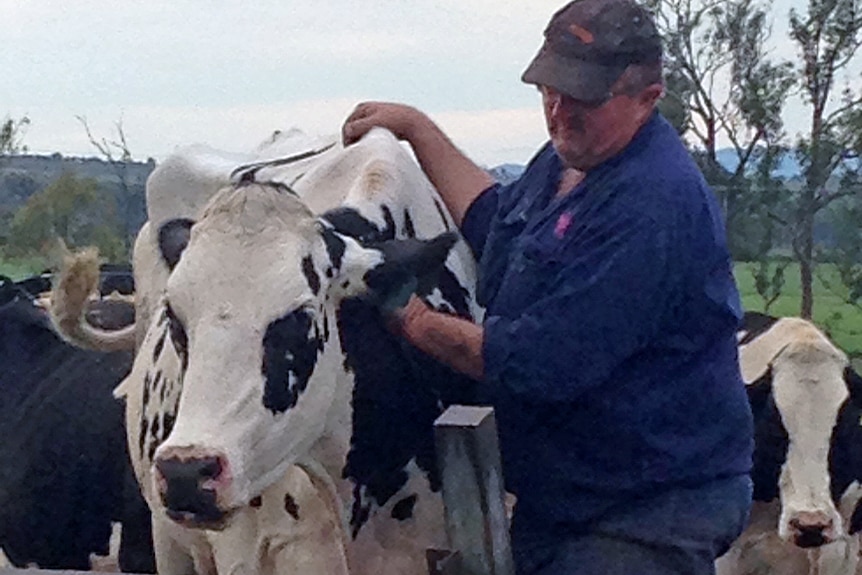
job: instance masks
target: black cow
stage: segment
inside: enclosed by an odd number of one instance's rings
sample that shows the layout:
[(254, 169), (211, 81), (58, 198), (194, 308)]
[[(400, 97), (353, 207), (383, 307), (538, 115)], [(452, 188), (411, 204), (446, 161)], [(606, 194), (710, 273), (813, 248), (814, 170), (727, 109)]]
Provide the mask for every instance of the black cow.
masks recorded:
[[(132, 473), (126, 448), (123, 405), (111, 395), (113, 389), (129, 370), (132, 358), (129, 352), (105, 353), (85, 351), (66, 344), (54, 333), (46, 312), (32, 303), (36, 295), (50, 288), (50, 275), (42, 274), (17, 283), (0, 276), (0, 479), (0, 547), (15, 566), (22, 567), (34, 562), (42, 568), (89, 570), (91, 553), (108, 554), (112, 520), (123, 522), (119, 561), (121, 570), (135, 572), (155, 572), (149, 514)], [(129, 303), (105, 300), (94, 305), (89, 315), (94, 323), (116, 328), (133, 321), (135, 312)], [(127, 292), (131, 290), (130, 273), (111, 269), (103, 275), (102, 290)]]

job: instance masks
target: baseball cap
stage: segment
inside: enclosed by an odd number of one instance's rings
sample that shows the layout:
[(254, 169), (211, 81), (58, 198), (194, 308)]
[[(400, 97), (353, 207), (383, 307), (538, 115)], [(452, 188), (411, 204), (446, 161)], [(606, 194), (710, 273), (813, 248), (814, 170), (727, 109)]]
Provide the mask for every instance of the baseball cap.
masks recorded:
[(610, 95), (611, 88), (629, 65), (659, 63), (662, 58), (662, 44), (652, 16), (647, 9), (633, 0), (573, 0), (555, 13), (544, 32), (545, 41), (538, 53), (522, 75), (522, 82), (549, 86), (576, 99), (586, 101), (602, 101)]

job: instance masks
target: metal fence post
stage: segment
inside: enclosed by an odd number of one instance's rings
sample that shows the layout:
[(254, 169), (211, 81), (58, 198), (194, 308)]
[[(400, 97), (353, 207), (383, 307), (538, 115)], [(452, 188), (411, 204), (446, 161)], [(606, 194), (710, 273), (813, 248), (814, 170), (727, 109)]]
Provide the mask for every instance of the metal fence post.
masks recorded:
[(505, 505), (505, 495), (494, 412), (491, 407), (455, 406), (449, 408), (435, 421), (435, 441), (438, 465), (442, 477), (447, 533), (451, 550), (458, 555), (458, 569), (462, 575), (514, 575), (514, 569), (509, 540), (508, 522)]

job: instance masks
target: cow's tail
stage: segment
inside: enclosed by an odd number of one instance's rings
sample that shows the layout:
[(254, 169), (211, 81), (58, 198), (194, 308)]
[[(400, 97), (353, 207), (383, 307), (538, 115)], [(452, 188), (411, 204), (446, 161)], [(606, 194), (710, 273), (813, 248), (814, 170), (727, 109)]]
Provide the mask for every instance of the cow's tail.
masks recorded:
[(102, 351), (134, 350), (136, 341), (134, 323), (117, 330), (105, 330), (91, 325), (86, 318), (86, 309), (90, 295), (98, 291), (100, 276), (98, 251), (93, 248), (88, 248), (75, 253), (66, 255), (58, 277), (52, 288), (50, 312), (51, 320), (60, 336), (71, 344), (81, 348)]

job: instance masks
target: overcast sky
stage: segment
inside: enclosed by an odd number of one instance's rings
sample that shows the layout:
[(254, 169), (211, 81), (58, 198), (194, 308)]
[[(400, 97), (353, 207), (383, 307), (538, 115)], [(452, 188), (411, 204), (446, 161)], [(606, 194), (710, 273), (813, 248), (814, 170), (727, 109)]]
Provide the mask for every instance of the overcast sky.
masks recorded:
[[(556, 0), (265, 0), (243, 2), (178, 0), (137, 2), (86, 0), (0, 0), (0, 116), (31, 118), (24, 142), (32, 152), (95, 156), (77, 116), (85, 116), (97, 138), (114, 134), (114, 123), (121, 120), (131, 151), (136, 158), (162, 158), (178, 145), (201, 142), (233, 152), (249, 151), (274, 130), (296, 126), (312, 134), (335, 133), (355, 103), (368, 99), (396, 100), (413, 104), (429, 113), (473, 159), (488, 166), (506, 162), (524, 163), (545, 138), (537, 91), (519, 81), (520, 74), (538, 48), (547, 19), (563, 2)], [(781, 54), (795, 55), (785, 32), (788, 6), (804, 7), (803, 0), (775, 1), (776, 41)], [(804, 126), (798, 106), (787, 120), (791, 133)]]

